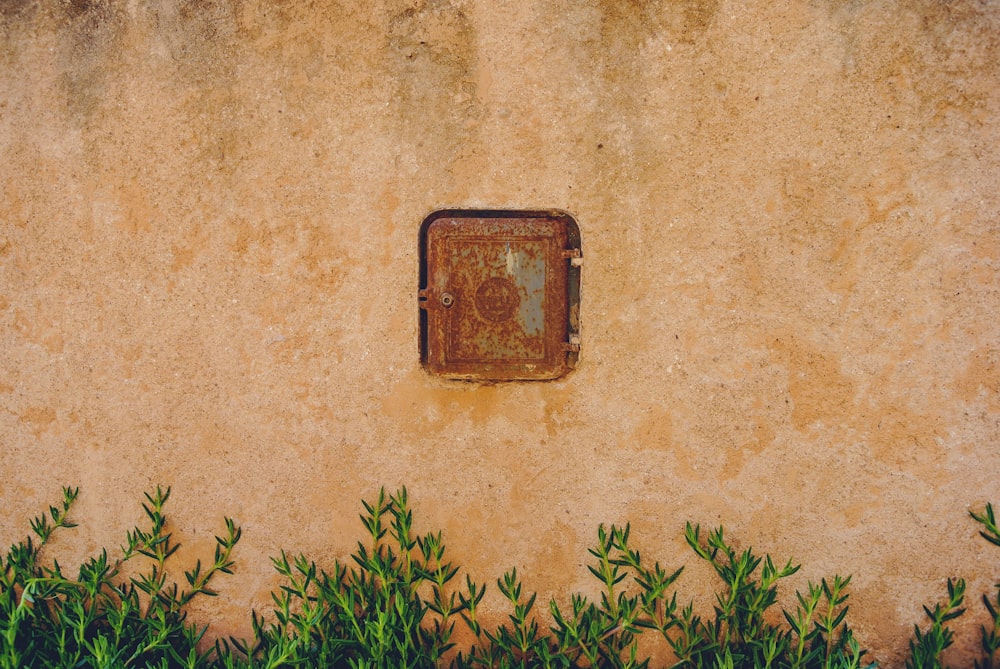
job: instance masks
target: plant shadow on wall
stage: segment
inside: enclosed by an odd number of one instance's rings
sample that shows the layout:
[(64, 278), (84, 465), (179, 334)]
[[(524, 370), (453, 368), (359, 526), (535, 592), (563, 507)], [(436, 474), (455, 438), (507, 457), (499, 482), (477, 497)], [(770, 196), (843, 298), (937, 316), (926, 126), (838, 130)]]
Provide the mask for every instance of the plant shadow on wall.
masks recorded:
[[(687, 524), (684, 537), (697, 558), (710, 564), (721, 581), (711, 616), (699, 617), (693, 603), (679, 604), (675, 585), (682, 572), (647, 562), (630, 543), (630, 526), (599, 527), (589, 570), (600, 583), (599, 600), (574, 593), (567, 604), (549, 601), (545, 627), (535, 611), (536, 595), (526, 593), (515, 569), (504, 574), (496, 584), (512, 611), (499, 626), (486, 626), (477, 611), (487, 588), (459, 575), (459, 567), (446, 559), (442, 533), (415, 534), (406, 489), (365, 502), (362, 518), (367, 534), (347, 563), (335, 562), (329, 573), (304, 556), (279, 555), (272, 563), (284, 581), (272, 597), (275, 607), (270, 618), (252, 614), (253, 639), (206, 641), (206, 629), (187, 620), (187, 605), (196, 598), (216, 595), (209, 585), (220, 574), (230, 573), (240, 529), (227, 517), (211, 563), (185, 572), (183, 588), (170, 579), (169, 570), (179, 545), (172, 541), (163, 510), (171, 489), (147, 493), (143, 507), (149, 526), (128, 531), (120, 559), (110, 559), (106, 550), (82, 563), (75, 578), (65, 574), (57, 561), (43, 562), (41, 556), (56, 529), (74, 527), (68, 516), (78, 490), (64, 488), (62, 503), (31, 522), (32, 536), (12, 546), (4, 556), (0, 584), (0, 667), (186, 668), (316, 667), (387, 668), (411, 667), (502, 668), (644, 668), (653, 664), (640, 650), (640, 639), (656, 639), (673, 659), (668, 666), (719, 669), (749, 667), (848, 669), (872, 666), (847, 623), (849, 576), (821, 580), (796, 593), (794, 610), (778, 608), (778, 583), (800, 569), (790, 562), (778, 567), (770, 556), (735, 550), (720, 527), (704, 535), (699, 526)], [(948, 624), (963, 613), (964, 580), (949, 580), (947, 601), (925, 609), (929, 622), (925, 630), (915, 625), (907, 667), (940, 668), (942, 652), (954, 641)], [(976, 669), (996, 668), (1000, 646), (1000, 583), (994, 596), (982, 596), (993, 625), (982, 627), (981, 655)], [(1000, 533), (991, 504), (981, 513), (971, 513), (986, 540), (1000, 547)], [(468, 630), (471, 643), (456, 645), (458, 623)]]

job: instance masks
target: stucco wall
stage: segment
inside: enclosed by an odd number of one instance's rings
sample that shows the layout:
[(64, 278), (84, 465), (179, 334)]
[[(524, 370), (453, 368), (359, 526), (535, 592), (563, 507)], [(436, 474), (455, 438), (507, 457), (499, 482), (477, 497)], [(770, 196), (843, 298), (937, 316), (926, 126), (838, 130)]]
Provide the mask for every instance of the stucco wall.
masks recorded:
[[(682, 543), (683, 522), (723, 523), (736, 542), (805, 564), (792, 586), (833, 573), (854, 573), (852, 617), (864, 643), (888, 667), (898, 664), (921, 604), (940, 598), (947, 575), (966, 575), (973, 599), (993, 585), (1000, 560), (976, 535), (966, 510), (1000, 498), (1000, 150), (1000, 5), (988, 1), (402, 0), (319, 2), (7, 1), (0, 9), (0, 538), (12, 542), (64, 483), (82, 486), (77, 530), (60, 538), (62, 549), (79, 555), (122, 543), (125, 529), (140, 521), (140, 494), (159, 483), (173, 485), (172, 518), (185, 547), (207, 554), (223, 513), (244, 525), (236, 573), (202, 612), (219, 633), (246, 633), (251, 605), (266, 610), (273, 581), (267, 557), (286, 547), (328, 564), (360, 538), (359, 500), (407, 484), (421, 529), (443, 529), (452, 556), (482, 582), (515, 565), (542, 598), (590, 587), (586, 553), (599, 523), (632, 521), (636, 545), (669, 565), (690, 564), (680, 589), (709, 609), (712, 582)], [(577, 217), (583, 236), (582, 354), (577, 371), (556, 382), (480, 385), (431, 379), (419, 366), (417, 340), (417, 231), (425, 214), (439, 207), (565, 208)], [(975, 605), (960, 627), (959, 646), (973, 647), (981, 617)]]

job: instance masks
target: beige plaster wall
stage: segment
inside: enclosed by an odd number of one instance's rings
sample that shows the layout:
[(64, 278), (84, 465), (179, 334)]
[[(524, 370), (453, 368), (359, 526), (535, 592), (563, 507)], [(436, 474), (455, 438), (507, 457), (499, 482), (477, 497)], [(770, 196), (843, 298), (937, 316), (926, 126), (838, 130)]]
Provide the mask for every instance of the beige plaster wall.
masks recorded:
[[(974, 1), (434, 0), (211, 2), (6, 0), (0, 7), (0, 538), (11, 543), (64, 483), (82, 486), (75, 531), (59, 540), (63, 551), (80, 555), (118, 544), (140, 516), (140, 494), (159, 483), (173, 486), (172, 525), (188, 549), (207, 554), (224, 513), (244, 525), (236, 574), (199, 614), (220, 633), (246, 633), (250, 606), (266, 609), (273, 580), (267, 558), (285, 547), (329, 564), (360, 538), (359, 503), (382, 487), (408, 486), (422, 530), (443, 529), (452, 555), (482, 582), (515, 565), (542, 598), (592, 587), (584, 563), (598, 523), (632, 521), (636, 545), (669, 565), (690, 564), (680, 589), (708, 610), (713, 583), (682, 543), (683, 522), (723, 523), (735, 541), (805, 564), (791, 585), (838, 573), (854, 573), (854, 625), (885, 666), (897, 666), (921, 604), (939, 599), (947, 576), (966, 575), (974, 599), (1000, 574), (996, 552), (976, 537), (966, 509), (1000, 501), (1000, 159), (1000, 4)], [(417, 229), (426, 213), (440, 207), (564, 208), (578, 217), (583, 237), (582, 357), (577, 371), (557, 382), (482, 386), (428, 378), (417, 354)], [(959, 652), (975, 645), (976, 606), (960, 627)]]

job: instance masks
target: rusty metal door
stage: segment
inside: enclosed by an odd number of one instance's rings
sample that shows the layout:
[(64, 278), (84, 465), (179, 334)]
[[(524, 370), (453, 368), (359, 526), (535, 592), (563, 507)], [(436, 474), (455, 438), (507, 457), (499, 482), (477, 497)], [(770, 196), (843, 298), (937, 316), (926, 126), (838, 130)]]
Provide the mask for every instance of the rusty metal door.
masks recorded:
[(560, 377), (575, 365), (579, 349), (578, 312), (581, 255), (578, 229), (572, 217), (561, 212), (494, 211), (466, 211), (449, 210), (432, 213), (421, 228), (422, 265), (420, 290), (422, 357), (425, 367), (432, 373), (450, 378), (487, 380), (550, 379)]

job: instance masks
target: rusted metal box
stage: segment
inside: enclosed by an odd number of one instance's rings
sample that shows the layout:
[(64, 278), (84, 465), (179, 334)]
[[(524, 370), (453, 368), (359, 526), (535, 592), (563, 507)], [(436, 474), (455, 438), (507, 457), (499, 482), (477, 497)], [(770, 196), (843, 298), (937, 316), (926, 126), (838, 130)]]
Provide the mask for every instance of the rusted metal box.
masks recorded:
[(571, 215), (558, 211), (440, 210), (426, 217), (420, 230), (421, 268), (419, 295), (422, 363), (430, 373), (448, 378), (491, 381), (555, 379), (574, 367), (579, 355), (579, 318), (581, 251), (579, 228)]

